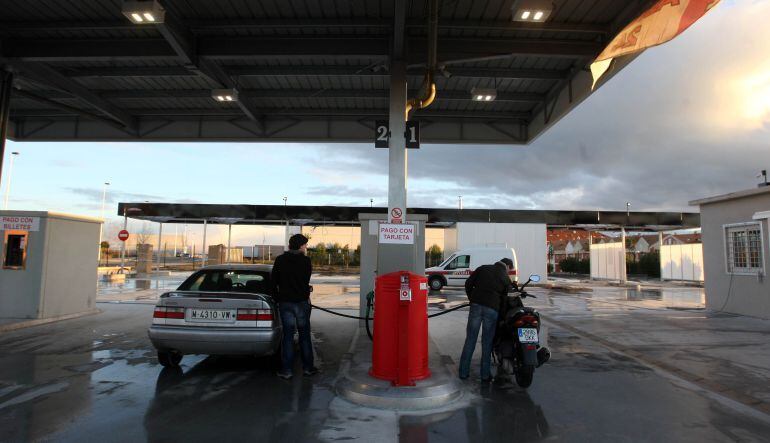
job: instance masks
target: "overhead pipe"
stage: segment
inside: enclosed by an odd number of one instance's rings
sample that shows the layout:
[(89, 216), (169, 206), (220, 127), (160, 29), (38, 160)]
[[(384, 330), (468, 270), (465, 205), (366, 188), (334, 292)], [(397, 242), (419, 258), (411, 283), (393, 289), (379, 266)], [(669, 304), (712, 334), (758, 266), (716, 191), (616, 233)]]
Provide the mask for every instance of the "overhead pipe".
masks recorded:
[(408, 121), (410, 112), (415, 109), (423, 109), (428, 107), (436, 98), (436, 90), (435, 77), (437, 66), (437, 49), (438, 27), (438, 0), (429, 0), (428, 29), (428, 56), (427, 69), (418, 96), (408, 100), (406, 108), (406, 118)]

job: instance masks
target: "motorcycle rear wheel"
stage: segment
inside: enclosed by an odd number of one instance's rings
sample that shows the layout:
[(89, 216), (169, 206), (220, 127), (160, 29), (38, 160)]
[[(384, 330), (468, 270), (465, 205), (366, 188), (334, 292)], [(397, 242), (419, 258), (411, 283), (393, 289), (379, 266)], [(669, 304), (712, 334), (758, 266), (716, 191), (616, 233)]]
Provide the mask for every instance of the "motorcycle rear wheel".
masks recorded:
[(516, 368), (515, 375), (516, 384), (523, 388), (528, 388), (532, 384), (534, 373), (534, 366), (530, 365), (523, 365)]

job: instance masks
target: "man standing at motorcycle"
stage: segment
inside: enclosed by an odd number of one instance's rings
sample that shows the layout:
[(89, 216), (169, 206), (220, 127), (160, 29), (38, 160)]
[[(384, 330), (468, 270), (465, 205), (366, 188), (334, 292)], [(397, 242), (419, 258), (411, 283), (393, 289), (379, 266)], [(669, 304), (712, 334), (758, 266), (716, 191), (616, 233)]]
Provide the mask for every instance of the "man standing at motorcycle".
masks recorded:
[(512, 284), (508, 274), (513, 268), (513, 262), (509, 258), (504, 258), (494, 264), (479, 266), (466, 281), (465, 290), (470, 302), (470, 309), (466, 331), (466, 338), (460, 361), (459, 374), (460, 379), (467, 379), (470, 374), (471, 359), (475, 350), (479, 329), (482, 330), (481, 378), (482, 382), (491, 381), (491, 356), (499, 312), (506, 300)]

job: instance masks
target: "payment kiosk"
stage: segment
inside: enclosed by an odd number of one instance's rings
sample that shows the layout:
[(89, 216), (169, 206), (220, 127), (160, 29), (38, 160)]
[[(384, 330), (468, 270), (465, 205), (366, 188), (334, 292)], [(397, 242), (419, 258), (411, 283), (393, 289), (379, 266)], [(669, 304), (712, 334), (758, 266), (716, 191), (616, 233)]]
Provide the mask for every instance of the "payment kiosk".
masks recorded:
[(0, 211), (0, 239), (2, 243), (0, 251), (0, 319), (34, 319), (53, 318), (92, 311), (95, 307), (99, 240), (101, 220), (49, 212), (29, 211)]

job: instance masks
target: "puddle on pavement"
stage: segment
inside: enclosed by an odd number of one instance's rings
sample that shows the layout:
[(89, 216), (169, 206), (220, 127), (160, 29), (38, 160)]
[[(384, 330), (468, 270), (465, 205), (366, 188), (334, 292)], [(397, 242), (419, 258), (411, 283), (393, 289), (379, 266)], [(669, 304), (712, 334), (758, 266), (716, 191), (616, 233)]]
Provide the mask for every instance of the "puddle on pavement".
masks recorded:
[(129, 278), (124, 281), (105, 281), (99, 280), (98, 285), (98, 294), (103, 295), (118, 294), (122, 293), (153, 289), (160, 292), (174, 290), (190, 275), (190, 272), (175, 272), (168, 276), (163, 276), (147, 279), (137, 279)]
[(625, 289), (625, 299), (629, 301), (656, 301), (661, 302), (665, 307), (672, 308), (701, 308), (705, 306), (705, 293), (703, 289), (697, 288), (693, 289), (645, 289), (641, 290)]

